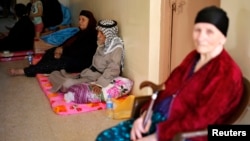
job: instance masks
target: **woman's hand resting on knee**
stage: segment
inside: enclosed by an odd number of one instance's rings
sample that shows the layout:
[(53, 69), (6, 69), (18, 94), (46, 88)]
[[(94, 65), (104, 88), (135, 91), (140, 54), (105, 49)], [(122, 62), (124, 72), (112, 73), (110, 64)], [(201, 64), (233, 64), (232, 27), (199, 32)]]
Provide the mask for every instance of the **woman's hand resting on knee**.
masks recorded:
[(61, 47), (57, 47), (54, 52), (54, 58), (56, 59), (60, 59), (63, 52), (63, 48)]

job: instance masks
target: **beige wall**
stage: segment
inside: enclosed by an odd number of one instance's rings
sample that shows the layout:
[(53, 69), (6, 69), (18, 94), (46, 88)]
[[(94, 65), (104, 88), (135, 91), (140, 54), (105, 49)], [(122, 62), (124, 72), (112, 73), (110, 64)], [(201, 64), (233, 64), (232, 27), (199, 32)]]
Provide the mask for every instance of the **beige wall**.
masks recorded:
[[(19, 3), (23, 3), (25, 4), (31, 1), (29, 0), (16, 0), (18, 4)], [(70, 0), (59, 0), (59, 2), (64, 3), (62, 4), (68, 5)]]
[[(81, 9), (84, 9), (92, 11), (97, 19), (98, 20), (108, 18), (114, 19), (118, 21), (118, 26), (120, 31), (120, 35), (124, 41), (125, 45), (125, 68), (124, 75), (129, 78), (135, 81), (134, 90), (135, 93), (142, 93), (138, 90), (139, 86), (139, 83), (144, 80), (148, 80), (149, 56), (149, 44), (153, 44), (149, 40), (149, 24), (159, 23), (159, 19), (154, 23), (150, 23), (149, 18), (150, 0), (90, 0), (71, 0), (70, 3), (70, 8), (73, 9), (72, 14), (74, 23), (77, 23), (79, 13)], [(153, 56), (157, 58), (157, 54)], [(154, 63), (155, 66), (159, 63)], [(156, 37), (155, 33), (153, 33)]]
[[(67, 6), (69, 5), (69, 1), (71, 0), (60, 0), (58, 1)], [(29, 0), (16, 0), (17, 3), (22, 3), (26, 4), (31, 1)]]
[(60, 3), (66, 6), (69, 6), (70, 0), (59, 0)]
[[(150, 80), (158, 83), (160, 77), (157, 68), (159, 68), (160, 37), (160, 20), (161, 0), (58, 0), (62, 3), (70, 7), (72, 15), (73, 21), (73, 25), (77, 27), (78, 16), (81, 10), (84, 9), (89, 10), (93, 12), (97, 20), (108, 18), (118, 20), (119, 33), (124, 41), (125, 45), (125, 69), (123, 75), (133, 80), (134, 80), (134, 88), (133, 90), (134, 94), (140, 94), (144, 93), (149, 90), (139, 90), (139, 85), (142, 81), (146, 80)], [(25, 4), (29, 2), (29, 0), (17, 0), (17, 2), (25, 3)]]
[[(160, 37), (159, 39), (160, 31), (160, 18), (161, 0), (96, 0), (71, 0), (69, 5), (71, 6), (74, 23), (77, 23), (78, 15), (81, 9), (91, 10), (97, 19), (111, 18), (118, 21), (120, 30), (120, 35), (123, 39), (125, 43), (126, 59), (126, 63), (124, 75), (135, 81), (133, 92), (135, 94), (141, 94), (146, 92), (139, 90), (139, 84), (144, 80), (150, 80), (158, 83), (160, 77), (157, 69), (159, 67)], [(248, 0), (241, 0), (240, 2), (233, 0), (221, 0), (221, 5), (228, 13), (230, 19), (230, 23), (228, 35), (228, 41), (226, 45), (226, 48), (239, 65), (245, 75), (250, 79), (250, 65), (249, 61), (250, 55), (249, 42), (248, 40), (250, 33), (245, 31), (249, 31), (250, 13), (249, 3)]]
[(227, 12), (230, 19), (230, 23), (229, 28), (227, 41), (226, 48), (239, 65), (243, 72), (244, 76), (246, 76), (249, 80), (250, 78), (250, 30), (250, 9), (249, 4), (250, 6), (250, 1), (248, 0), (242, 0), (238, 1), (232, 0), (221, 0), (221, 7), (225, 9)]
[(26, 4), (31, 1), (29, 0), (16, 0), (17, 3), (22, 3)]
[[(69, 5), (71, 9), (74, 23), (77, 23), (79, 13), (81, 9), (91, 10), (97, 19), (111, 18), (118, 21), (120, 30), (120, 35), (124, 40), (126, 52), (125, 68), (124, 75), (135, 81), (133, 93), (138, 94), (145, 93), (145, 90), (139, 90), (139, 84), (144, 80), (150, 80), (158, 83), (162, 79), (157, 69), (159, 66), (159, 62), (164, 62), (159, 60), (160, 46), (160, 14), (162, 3), (161, 5), (161, 0), (58, 0), (66, 5)], [(221, 7), (226, 10), (230, 19), (230, 22), (228, 34), (228, 40), (226, 46), (226, 48), (242, 69), (244, 75), (250, 80), (250, 39), (249, 41), (250, 33), (250, 9), (248, 6), (250, 2), (249, 0), (242, 0), (238, 1), (232, 0), (221, 0)], [(28, 3), (30, 0), (17, 0), (17, 3)]]

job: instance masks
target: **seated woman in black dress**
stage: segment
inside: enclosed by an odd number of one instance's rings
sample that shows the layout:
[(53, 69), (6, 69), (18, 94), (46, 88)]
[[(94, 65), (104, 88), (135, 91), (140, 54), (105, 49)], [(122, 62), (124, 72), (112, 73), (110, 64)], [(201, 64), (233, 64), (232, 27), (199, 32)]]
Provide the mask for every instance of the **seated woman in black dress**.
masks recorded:
[(31, 77), (33, 77), (37, 75), (35, 74), (42, 73), (46, 73), (46, 74), (50, 73), (55, 70), (59, 70), (64, 69), (68, 72), (79, 72), (84, 69), (90, 66), (92, 62), (92, 58), (96, 50), (97, 46), (97, 39), (96, 20), (93, 15), (90, 11), (83, 10), (80, 12), (79, 21), (79, 27), (80, 29), (78, 33), (71, 37), (67, 40), (60, 46), (49, 49), (46, 52), (43, 56), (41, 60), (35, 65), (30, 65), (29, 67), (16, 69), (10, 69), (9, 71), (10, 75), (25, 75)]

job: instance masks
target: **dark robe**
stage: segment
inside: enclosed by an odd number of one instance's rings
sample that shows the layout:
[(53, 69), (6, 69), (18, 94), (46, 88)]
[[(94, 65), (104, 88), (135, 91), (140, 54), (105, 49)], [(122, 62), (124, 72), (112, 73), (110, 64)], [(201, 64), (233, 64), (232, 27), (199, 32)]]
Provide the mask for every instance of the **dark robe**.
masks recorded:
[(35, 30), (33, 22), (27, 16), (23, 16), (17, 21), (13, 27), (9, 32), (8, 36), (0, 40), (0, 51), (8, 50), (9, 51), (17, 51), (32, 50), (33, 48), (35, 32)]
[(52, 71), (64, 69), (68, 72), (79, 72), (88, 67), (91, 65), (93, 56), (96, 50), (97, 46), (97, 31), (93, 28), (91, 29), (81, 30), (62, 44), (63, 50), (63, 52), (60, 59), (55, 59), (54, 56), (55, 47), (48, 50), (46, 52), (42, 58), (36, 65), (32, 65), (24, 69), (25, 75), (33, 77), (34, 76), (38, 73), (51, 73)]

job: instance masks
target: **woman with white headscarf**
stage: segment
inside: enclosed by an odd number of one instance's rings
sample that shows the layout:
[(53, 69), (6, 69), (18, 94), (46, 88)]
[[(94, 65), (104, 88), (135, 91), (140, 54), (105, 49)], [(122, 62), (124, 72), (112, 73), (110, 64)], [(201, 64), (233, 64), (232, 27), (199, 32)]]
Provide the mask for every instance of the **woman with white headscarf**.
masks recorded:
[(92, 65), (88, 68), (83, 70), (79, 75), (75, 76), (65, 73), (64, 70), (52, 72), (49, 76), (49, 79), (52, 84), (52, 88), (51, 91), (56, 92), (56, 91), (67, 92), (70, 87), (77, 84), (86, 83), (91, 83), (91, 87), (93, 92), (97, 94), (101, 92), (102, 87), (108, 86), (112, 80), (120, 75), (123, 68), (124, 60), (124, 46), (123, 42), (119, 36), (118, 38), (118, 31), (117, 22), (113, 20), (105, 19), (107, 20), (100, 20), (96, 28), (98, 31), (98, 47), (94, 56), (93, 57)]

